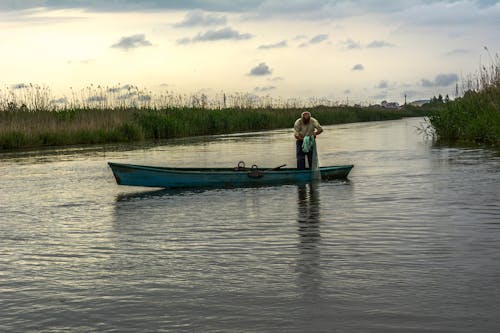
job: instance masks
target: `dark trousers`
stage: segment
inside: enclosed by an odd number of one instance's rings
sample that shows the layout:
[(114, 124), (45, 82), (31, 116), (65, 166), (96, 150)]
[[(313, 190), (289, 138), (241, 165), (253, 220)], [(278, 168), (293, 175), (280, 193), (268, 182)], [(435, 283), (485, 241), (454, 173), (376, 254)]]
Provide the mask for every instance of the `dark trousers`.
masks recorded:
[(312, 168), (313, 153), (313, 149), (311, 149), (308, 153), (304, 153), (302, 149), (303, 140), (296, 140), (296, 153), (297, 165), (297, 169), (306, 169), (305, 157), (307, 156), (308, 165), (308, 169)]

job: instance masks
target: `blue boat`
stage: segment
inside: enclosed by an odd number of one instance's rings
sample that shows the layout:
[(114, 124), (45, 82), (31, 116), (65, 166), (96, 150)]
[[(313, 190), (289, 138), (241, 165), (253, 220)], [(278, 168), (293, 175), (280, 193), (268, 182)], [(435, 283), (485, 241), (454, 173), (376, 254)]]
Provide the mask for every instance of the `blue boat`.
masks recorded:
[[(247, 169), (241, 161), (236, 168), (182, 168), (151, 166), (127, 164), (109, 162), (108, 164), (112, 170), (117, 183), (121, 185), (166, 188), (220, 187), (234, 187), (290, 183), (303, 183), (311, 181), (320, 175), (316, 172), (309, 169), (302, 170), (294, 168), (284, 168), (285, 165), (274, 168), (259, 168), (255, 165)], [(341, 165), (339, 166), (326, 166), (319, 169), (321, 179), (327, 180), (334, 179), (346, 179), (354, 165)]]

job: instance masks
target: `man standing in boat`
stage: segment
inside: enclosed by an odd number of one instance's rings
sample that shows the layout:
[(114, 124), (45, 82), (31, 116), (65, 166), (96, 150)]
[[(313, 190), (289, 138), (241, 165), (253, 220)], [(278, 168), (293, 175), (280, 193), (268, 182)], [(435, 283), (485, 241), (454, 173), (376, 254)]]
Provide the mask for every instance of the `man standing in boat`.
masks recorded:
[(311, 168), (313, 163), (313, 155), (315, 150), (313, 146), (315, 143), (316, 136), (322, 133), (323, 129), (319, 123), (315, 118), (311, 117), (311, 113), (307, 111), (301, 113), (301, 117), (295, 121), (294, 126), (294, 132), (296, 140), (296, 149), (297, 169), (306, 169), (305, 157), (307, 156), (308, 164), (308, 168)]

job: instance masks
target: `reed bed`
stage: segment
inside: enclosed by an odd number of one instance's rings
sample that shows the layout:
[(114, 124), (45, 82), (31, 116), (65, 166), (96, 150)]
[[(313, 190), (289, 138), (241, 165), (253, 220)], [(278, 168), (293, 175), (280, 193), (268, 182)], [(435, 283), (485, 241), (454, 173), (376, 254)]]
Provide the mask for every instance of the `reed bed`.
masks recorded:
[(124, 142), (165, 139), (192, 136), (268, 130), (282, 128), (290, 128), (302, 111), (309, 110), (323, 125), (353, 122), (398, 119), (407, 116), (419, 116), (428, 114), (422, 109), (394, 110), (341, 106), (334, 102), (325, 99), (291, 100), (274, 99), (270, 97), (260, 97), (250, 94), (240, 94), (228, 95), (221, 93), (211, 98), (203, 94), (189, 96), (167, 93), (156, 95), (133, 86), (99, 87), (92, 86), (77, 92), (73, 92), (67, 97), (55, 99), (48, 88), (35, 85), (26, 85), (0, 91), (0, 149), (5, 150), (31, 147)]
[(468, 75), (462, 82), (462, 96), (445, 104), (442, 110), (433, 114), (428, 118), (433, 128), (435, 136), (439, 142), (448, 143), (468, 143), (491, 146), (500, 147), (500, 59), (498, 53), (492, 61), (491, 67), (482, 66), (477, 73)]

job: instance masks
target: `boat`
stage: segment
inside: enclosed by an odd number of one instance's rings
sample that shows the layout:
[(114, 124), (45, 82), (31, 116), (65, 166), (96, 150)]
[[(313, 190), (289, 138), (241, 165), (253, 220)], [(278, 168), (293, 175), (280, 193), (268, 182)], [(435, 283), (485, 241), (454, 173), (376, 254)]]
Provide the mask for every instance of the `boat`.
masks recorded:
[[(288, 183), (303, 183), (315, 180), (318, 174), (314, 171), (307, 169), (285, 168), (286, 164), (273, 168), (260, 168), (255, 165), (249, 168), (245, 167), (244, 162), (239, 161), (237, 167), (231, 168), (187, 168), (152, 166), (108, 162), (118, 185), (165, 188), (221, 187), (229, 188), (234, 187)], [(326, 166), (318, 168), (322, 180), (341, 179), (346, 179), (354, 165), (340, 165), (338, 166)]]

